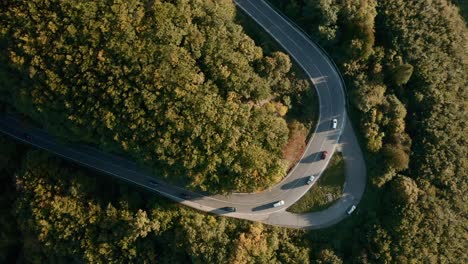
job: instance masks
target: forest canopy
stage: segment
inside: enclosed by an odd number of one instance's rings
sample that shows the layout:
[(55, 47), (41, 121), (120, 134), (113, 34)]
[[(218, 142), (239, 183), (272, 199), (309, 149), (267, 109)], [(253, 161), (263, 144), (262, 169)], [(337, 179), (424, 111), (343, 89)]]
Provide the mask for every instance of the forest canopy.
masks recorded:
[(365, 150), (370, 184), (366, 195), (360, 206), (366, 210), (361, 217), (363, 224), (358, 240), (365, 249), (353, 244), (353, 249), (359, 250), (353, 258), (357, 263), (450, 263), (467, 262), (466, 246), (467, 212), (465, 195), (468, 187), (466, 153), (467, 140), (466, 103), (468, 98), (467, 55), (468, 30), (458, 8), (447, 0), (416, 1), (396, 0), (345, 0), (341, 1), (325, 0), (269, 0), (272, 4), (284, 11), (328, 50), (341, 69), (350, 95), (350, 113), (357, 125)]
[(306, 244), (300, 238), (300, 233), (235, 219), (203, 214), (174, 203), (152, 193), (134, 189), (134, 187), (116, 181), (112, 178), (101, 177), (42, 151), (25, 149), (4, 136), (0, 136), (0, 227), (0, 263), (72, 263), (76, 262), (97, 263), (252, 263), (308, 263), (309, 253)]
[[(428, 1), (382, 0), (270, 0), (327, 49), (338, 64), (344, 76), (350, 96), (350, 114), (362, 143), (368, 169), (369, 181), (366, 192), (353, 215), (330, 228), (305, 232), (267, 227), (238, 220), (201, 214), (168, 202), (162, 199), (104, 177), (100, 177), (40, 151), (28, 151), (8, 138), (0, 137), (0, 259), (9, 264), (18, 259), (33, 262), (70, 262), (79, 260), (110, 263), (134, 261), (137, 255), (142, 261), (169, 263), (448, 263), (468, 263), (466, 232), (468, 228), (466, 198), (467, 188), (466, 147), (467, 55), (466, 51), (467, 35), (466, 25), (452, 1), (464, 6), (463, 1), (434, 0)], [(27, 82), (32, 60), (31, 47), (46, 49), (53, 48), (46, 35), (37, 35), (33, 29), (42, 21), (29, 22), (43, 16), (53, 22), (60, 3), (54, 1), (53, 8), (37, 11), (37, 0), (26, 3), (7, 4), (18, 13), (0, 13), (3, 34), (1, 60), (15, 67), (0, 64), (0, 94), (28, 111), (28, 92), (51, 103), (58, 95), (38, 84)], [(282, 94), (279, 89), (290, 87), (284, 77), (289, 70), (286, 56), (280, 52), (248, 61), (245, 70), (258, 67), (257, 77), (267, 80), (272, 95)], [(246, 95), (231, 91), (218, 94), (221, 102), (233, 100), (233, 105), (247, 106), (247, 112), (264, 109), (255, 100), (263, 101), (261, 94)], [(170, 22), (156, 47), (162, 47), (175, 39), (164, 39), (171, 32), (181, 32), (182, 40), (189, 39), (180, 26), (186, 21), (180, 18), (185, 9), (172, 10), (175, 20)], [(217, 25), (231, 24), (224, 20), (226, 9), (215, 9), (192, 21), (199, 32), (206, 16)], [(109, 61), (109, 51), (120, 47), (94, 50), (88, 59), (92, 66), (86, 76), (97, 77), (96, 81), (103, 82), (93, 69), (101, 60)], [(207, 80), (215, 80), (210, 87), (222, 91), (218, 83), (229, 80), (208, 75), (208, 68), (201, 67), (205, 52), (201, 47), (198, 59), (190, 65), (200, 66), (199, 74)], [(126, 93), (136, 93), (127, 82), (141, 81), (122, 63), (123, 77), (118, 87), (128, 87)], [(196, 6), (221, 7), (223, 2), (191, 1)], [(190, 50), (189, 46), (204, 47), (204, 41), (170, 46)], [(162, 5), (184, 7), (181, 1), (169, 1)], [(51, 79), (37, 77), (40, 71), (36, 71), (33, 79), (53, 83)], [(51, 116), (40, 114), (37, 118), (60, 118), (62, 112)], [(49, 109), (45, 103), (34, 102), (33, 106)], [(264, 105), (274, 111), (277, 100)], [(85, 131), (74, 123), (69, 130)], [(255, 53), (260, 51), (253, 46), (242, 44)], [(232, 37), (227, 31), (217, 41)], [(242, 51), (237, 52), (234, 62), (242, 58)], [(117, 34), (119, 29), (112, 27), (109, 35)], [(24, 31), (10, 31), (15, 25)], [(27, 75), (20, 79), (16, 78), (20, 72)], [(120, 56), (128, 62), (135, 58)], [(31, 40), (49, 45), (31, 44)], [(164, 73), (179, 72), (171, 68)], [(180, 58), (172, 54), (166, 58)], [(6, 8), (5, 0), (0, 6)]]
[(214, 192), (228, 192), (234, 190), (252, 191), (264, 188), (284, 176), (288, 165), (282, 158), (282, 147), (287, 143), (289, 132), (284, 116), (291, 106), (289, 95), (308, 89), (308, 85), (294, 86), (289, 56), (279, 52), (265, 56), (262, 51), (235, 21), (236, 8), (232, 1), (170, 1), (158, 0), (150, 2), (136, 0), (34, 1), (3, 1), (0, 19), (0, 44), (2, 48), (0, 72), (0, 97), (56, 134), (72, 140), (96, 145), (108, 151), (127, 153), (141, 163), (152, 167), (156, 175), (172, 179), (178, 177), (184, 184)]

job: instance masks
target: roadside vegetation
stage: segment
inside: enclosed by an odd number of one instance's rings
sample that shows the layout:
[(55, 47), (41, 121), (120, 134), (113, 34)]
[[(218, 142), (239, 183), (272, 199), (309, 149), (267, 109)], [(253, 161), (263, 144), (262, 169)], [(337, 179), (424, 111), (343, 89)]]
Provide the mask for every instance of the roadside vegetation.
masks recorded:
[[(467, 61), (467, 29), (457, 7), (447, 0), (420, 1), (390, 0), (333, 1), (329, 0), (270, 0), (322, 44), (334, 58), (344, 75), (350, 96), (350, 113), (364, 150), (368, 168), (369, 183), (364, 198), (350, 217), (332, 227), (308, 232), (270, 227), (239, 220), (202, 214), (145, 193), (141, 190), (92, 173), (38, 151), (29, 151), (0, 136), (1, 169), (0, 262), (11, 263), (19, 259), (26, 263), (61, 262), (87, 262), (102, 263), (135, 262), (135, 256), (146, 262), (179, 263), (468, 263), (466, 248), (467, 212), (466, 206), (467, 180), (466, 143)], [(53, 64), (53, 58), (31, 57), (29, 46), (33, 44), (44, 49), (53, 47), (39, 29), (30, 38), (16, 37), (17, 45), (24, 45), (23, 53), (11, 53), (4, 38), (0, 41), (2, 65), (0, 92), (3, 98), (9, 98), (13, 86), (20, 107), (43, 106), (42, 112), (65, 100), (67, 94), (61, 95), (40, 89), (45, 83), (18, 82), (15, 76), (27, 69), (5, 68), (4, 61), (17, 58), (16, 65), (29, 65), (28, 57), (34, 63)], [(24, 16), (25, 2), (14, 2), (18, 12), (0, 12), (2, 37), (18, 36), (38, 25), (54, 28), (55, 23), (43, 24), (32, 12)], [(163, 22), (159, 32), (179, 32), (184, 19)], [(230, 17), (224, 13), (230, 8), (215, 9), (199, 16), (198, 23), (212, 17)], [(40, 80), (50, 82), (59, 78), (48, 71), (29, 68)], [(22, 103), (24, 93), (34, 95), (35, 104)], [(62, 120), (61, 114), (48, 112), (43, 118)], [(178, 50), (174, 53), (160, 52), (171, 59), (179, 58)], [(19, 23), (20, 32), (7, 31), (13, 23)], [(28, 9), (37, 10), (37, 1), (28, 1)], [(1, 2), (0, 8), (7, 11), (12, 2)], [(81, 113), (81, 118), (97, 114), (96, 110)], [(209, 42), (219, 50), (224, 41)], [(180, 7), (173, 14), (191, 14)], [(167, 72), (176, 74), (178, 70), (168, 67)], [(69, 35), (63, 29), (57, 37)], [(189, 1), (171, 1), (175, 3), (193, 3)], [(88, 75), (94, 75), (92, 63)], [(72, 75), (74, 69), (63, 66)], [(93, 54), (97, 64), (98, 49)], [(244, 66), (242, 74), (251, 72)], [(208, 5), (211, 1), (194, 2)], [(101, 121), (89, 125), (99, 127)], [(129, 10), (114, 8), (114, 12)], [(89, 54), (81, 50), (80, 56)], [(102, 58), (109, 59), (105, 51)], [(212, 84), (213, 89), (223, 87)], [(215, 28), (227, 36), (227, 32)]]
[[(313, 88), (310, 81), (302, 69), (292, 60), (291, 77), (294, 81), (294, 87), (305, 87), (301, 89), (296, 89), (300, 92), (290, 94), (288, 100), (291, 100), (292, 103), (285, 117), (288, 124), (289, 132), (288, 142), (282, 148), (283, 158), (287, 163), (287, 167), (288, 171), (298, 162), (302, 155), (309, 139), (315, 128), (318, 116), (318, 99), (315, 88)], [(258, 45), (262, 47), (263, 51), (267, 54), (278, 51), (285, 52), (281, 46), (257, 23), (243, 12), (236, 13), (236, 20), (242, 25), (244, 30)]]
[(124, 154), (153, 169), (155, 175), (194, 189), (218, 193), (259, 191), (282, 179), (295, 157), (283, 157), (284, 149), (290, 137), (302, 132), (294, 125), (288, 110), (298, 111), (304, 104), (311, 105), (301, 95), (312, 89), (309, 81), (292, 70), (292, 62), (287, 54), (273, 50), (265, 54), (236, 22), (236, 9), (232, 1), (171, 1), (159, 0), (148, 3), (139, 0), (123, 1), (32, 1), (23, 2), (6, 2), (1, 4), (0, 25), (0, 98), (20, 112), (30, 116), (51, 132), (72, 141), (79, 141), (95, 145), (104, 150)]
[(327, 208), (342, 196), (342, 192), (345, 181), (345, 164), (341, 152), (335, 152), (326, 169), (310, 190), (300, 199), (286, 210), (293, 213), (305, 213), (323, 210)]
[(302, 239), (303, 232), (265, 226), (261, 224), (204, 214), (169, 201), (155, 194), (102, 175), (98, 175), (41, 151), (28, 149), (14, 143), (8, 138), (0, 136), (0, 187), (2, 191), (0, 198), (1, 213), (0, 218), (0, 263), (70, 263), (74, 262), (97, 263), (252, 263), (308, 263), (309, 253), (307, 242)]
[(420, 1), (388, 0), (383, 1), (367, 0), (360, 1), (268, 0), (296, 22), (326, 48), (340, 67), (346, 81), (350, 98), (350, 112), (365, 151), (369, 178), (369, 185), (365, 196), (354, 216), (339, 226), (317, 232), (315, 236), (327, 235), (335, 239), (328, 239), (336, 254), (360, 263), (444, 263), (467, 262), (465, 230), (467, 222), (464, 197), (468, 190), (466, 153), (467, 139), (466, 108), (468, 80), (466, 44), (468, 40), (466, 23), (460, 15), (459, 9), (448, 0)]

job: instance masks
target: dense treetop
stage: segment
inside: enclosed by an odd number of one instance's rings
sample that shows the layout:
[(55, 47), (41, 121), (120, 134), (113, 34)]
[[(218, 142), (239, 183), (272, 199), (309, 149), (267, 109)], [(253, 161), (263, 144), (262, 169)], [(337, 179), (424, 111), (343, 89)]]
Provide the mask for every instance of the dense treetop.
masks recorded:
[[(361, 206), (366, 208), (361, 217), (364, 224), (358, 239), (365, 249), (353, 246), (356, 261), (374, 263), (451, 263), (467, 261), (466, 246), (467, 210), (465, 198), (468, 189), (466, 153), (467, 139), (466, 107), (468, 82), (466, 44), (468, 40), (466, 25), (455, 6), (446, 0), (418, 1), (390, 0), (381, 1), (369, 0), (352, 1), (310, 0), (292, 0), (286, 1), (270, 0), (293, 18), (328, 50), (340, 66), (347, 82), (351, 105), (351, 115), (356, 117), (367, 154), (368, 175), (372, 184)], [(463, 9), (462, 1), (457, 1)]]
[[(467, 35), (466, 24), (461, 18), (456, 7), (446, 0), (418, 1), (392, 0), (342, 0), (271, 0), (329, 50), (344, 74), (350, 96), (350, 114), (363, 143), (370, 178), (366, 194), (353, 215), (331, 228), (304, 233), (269, 228), (240, 221), (199, 214), (155, 199), (148, 203), (141, 193), (115, 184), (94, 184), (102, 177), (86, 177), (84, 172), (37, 151), (26, 153), (22, 166), (18, 146), (0, 137), (1, 203), (0, 225), (5, 226), (0, 233), (0, 252), (14, 252), (14, 248), (23, 248), (23, 257), (42, 261), (79, 259), (101, 261), (132, 261), (136, 253), (146, 260), (176, 263), (276, 263), (468, 263), (466, 240), (467, 220), (466, 195), (467, 191), (466, 156), (466, 44)], [(276, 53), (265, 59), (251, 61), (260, 69), (257, 75), (267, 79), (273, 94), (281, 94), (280, 88), (289, 87), (282, 77), (287, 71), (279, 66), (287, 65), (284, 54)], [(13, 77), (14, 68), (0, 70), (2, 83), (21, 85)], [(250, 105), (259, 105), (243, 94), (233, 93)], [(10, 58), (17, 56), (22, 66), (28, 56), (8, 53)], [(10, 42), (3, 39), (0, 44), (13, 52)], [(265, 104), (265, 109), (275, 110), (275, 101)], [(19, 95), (30, 90), (17, 87)], [(27, 38), (17, 38), (18, 43), (26, 42)], [(207, 69), (199, 67), (206, 78)], [(100, 57), (108, 59), (104, 50)], [(267, 73), (276, 68), (274, 75)], [(120, 232), (112, 232), (117, 226)], [(279, 86), (274, 80), (282, 82)]]
[[(0, 171), (4, 177), (0, 181), (9, 178), (13, 181), (1, 186), (16, 187), (18, 197), (8, 204), (0, 200), (1, 209), (8, 209), (0, 215), (0, 223), (6, 223), (0, 231), (0, 262), (7, 263), (17, 262), (26, 263), (66, 263), (75, 262), (98, 263), (300, 263), (309, 263), (309, 251), (305, 243), (300, 238), (301, 232), (269, 227), (256, 223), (202, 214), (148, 193), (137, 191), (132, 187), (117, 183), (110, 178), (98, 177), (80, 168), (73, 168), (64, 161), (40, 151), (28, 151), (24, 153), (11, 155), (14, 151), (14, 145), (0, 137)], [(9, 157), (10, 162), (23, 164), (16, 168), (9, 168), (3, 160)], [(15, 188), (8, 188), (5, 193), (14, 194)], [(0, 197), (7, 198), (4, 191)]]
[[(411, 200), (401, 203), (398, 212), (406, 221), (397, 224), (395, 235), (399, 237), (398, 249), (404, 253), (400, 260), (404, 262), (410, 259), (420, 259), (433, 262), (450, 262), (457, 259), (463, 262), (467, 260), (465, 235), (467, 226), (466, 213), (468, 209), (464, 197), (468, 190), (466, 153), (467, 139), (466, 103), (468, 99), (467, 57), (466, 46), (468, 35), (465, 24), (457, 9), (447, 1), (440, 0), (434, 1), (428, 6), (422, 2), (391, 0), (382, 5), (382, 26), (388, 29), (386, 37), (392, 48), (398, 51), (406, 61), (414, 66), (413, 76), (401, 93), (407, 101), (410, 117), (408, 121), (410, 133), (413, 137), (412, 156), (408, 175), (415, 180), (419, 189), (422, 193), (417, 202)], [(415, 243), (426, 249), (423, 257), (420, 253), (404, 249), (408, 243)], [(407, 187), (403, 194), (415, 191)]]
[[(288, 78), (291, 65), (289, 57), (279, 52), (264, 57), (262, 52), (234, 21), (236, 10), (232, 1), (166, 1), (160, 0), (149, 2), (137, 0), (65, 1), (39, 1), (3, 2), (0, 19), (3, 53), (1, 75), (2, 97), (21, 111), (30, 115), (55, 133), (72, 139), (96, 144), (107, 150), (127, 152), (139, 161), (153, 167), (156, 174), (170, 178), (179, 177), (192, 186), (216, 192), (235, 190), (250, 191), (265, 187), (281, 178), (285, 173), (286, 168), (281, 149), (288, 139), (288, 129), (284, 117), (290, 103), (288, 95), (296, 91)], [(11, 76), (21, 76), (20, 81), (13, 83)]]

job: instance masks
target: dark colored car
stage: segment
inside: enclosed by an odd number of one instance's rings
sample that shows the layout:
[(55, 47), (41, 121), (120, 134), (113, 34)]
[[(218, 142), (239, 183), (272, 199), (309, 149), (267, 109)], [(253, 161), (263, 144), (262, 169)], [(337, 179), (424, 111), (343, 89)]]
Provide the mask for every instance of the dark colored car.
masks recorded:
[(323, 151), (321, 155), (321, 159), (323, 160), (327, 158), (328, 154), (328, 152), (327, 151)]
[(225, 207), (221, 209), (228, 212), (236, 212), (236, 208), (234, 207)]
[(150, 180), (149, 183), (154, 186), (158, 186), (159, 184), (159, 183), (153, 180)]
[(186, 193), (181, 193), (180, 196), (185, 199), (190, 199), (191, 197), (191, 195)]
[(24, 133), (23, 136), (26, 140), (31, 140), (31, 136), (27, 133)]

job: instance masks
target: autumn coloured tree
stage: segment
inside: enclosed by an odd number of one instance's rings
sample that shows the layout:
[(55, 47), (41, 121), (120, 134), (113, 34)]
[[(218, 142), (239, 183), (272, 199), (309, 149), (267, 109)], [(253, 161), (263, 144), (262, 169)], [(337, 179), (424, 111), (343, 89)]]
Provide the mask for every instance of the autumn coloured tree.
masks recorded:
[[(107, 151), (118, 152), (152, 168), (155, 175), (199, 189), (212, 192), (251, 191), (265, 188), (283, 177), (289, 164), (282, 160), (282, 147), (287, 143), (289, 131), (284, 117), (291, 106), (290, 96), (293, 90), (290, 77), (291, 59), (280, 51), (265, 57), (262, 51), (235, 21), (236, 7), (231, 1), (154, 1), (150, 3), (138, 0), (90, 1), (35, 1), (2, 3), (0, 43), (4, 49), (0, 73), (2, 98), (18, 110), (29, 115), (53, 133), (72, 141), (79, 141), (96, 145)], [(10, 79), (18, 79), (18, 84), (12, 86)]]
[[(362, 226), (356, 239), (341, 235), (353, 246), (328, 248), (325, 256), (332, 256), (334, 252), (353, 252), (352, 261), (359, 263), (455, 263), (468, 261), (465, 248), (466, 210), (464, 195), (467, 190), (466, 157), (466, 143), (467, 59), (466, 46), (468, 35), (465, 22), (459, 11), (466, 16), (466, 5), (459, 1), (436, 0), (432, 1), (376, 0), (342, 1), (312, 0), (291, 0), (287, 1), (269, 0), (272, 4), (284, 11), (328, 51), (340, 67), (345, 79), (350, 97), (350, 110), (364, 143), (370, 183), (367, 196), (361, 204), (367, 208), (353, 228)], [(339, 229), (326, 235), (333, 236), (340, 234)]]

